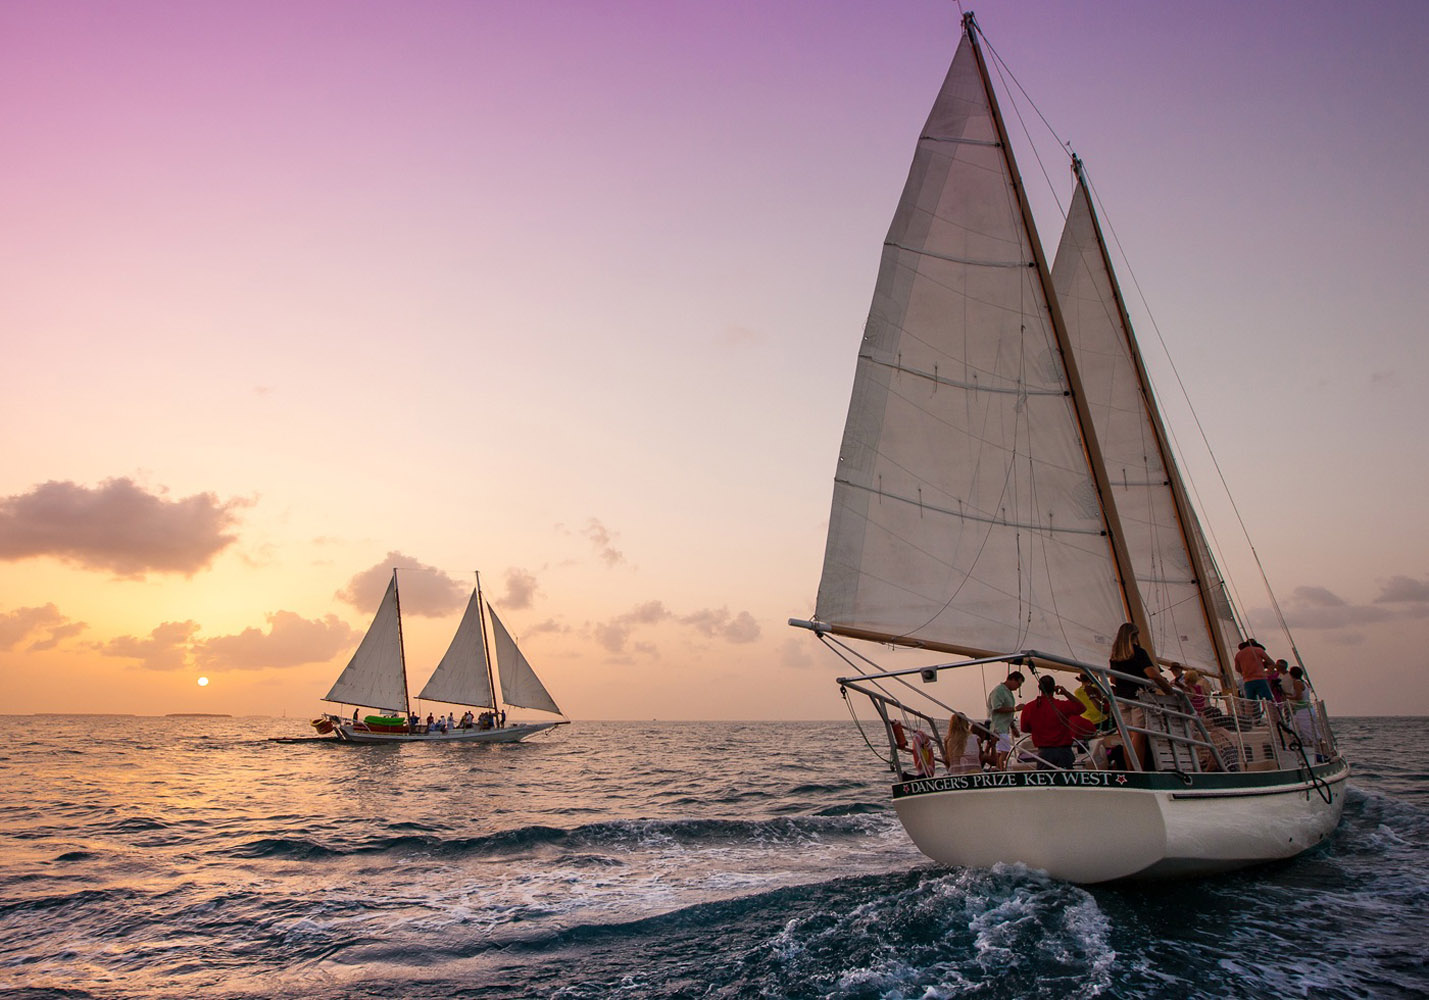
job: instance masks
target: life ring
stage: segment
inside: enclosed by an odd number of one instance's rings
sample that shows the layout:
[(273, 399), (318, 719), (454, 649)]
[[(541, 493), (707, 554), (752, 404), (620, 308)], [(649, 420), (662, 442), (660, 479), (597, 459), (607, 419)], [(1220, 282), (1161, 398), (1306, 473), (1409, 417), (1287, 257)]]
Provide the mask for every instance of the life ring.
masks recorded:
[(912, 756), (916, 773), (921, 777), (932, 777), (935, 772), (935, 757), (931, 738), (921, 730), (916, 730), (913, 735), (912, 746)]

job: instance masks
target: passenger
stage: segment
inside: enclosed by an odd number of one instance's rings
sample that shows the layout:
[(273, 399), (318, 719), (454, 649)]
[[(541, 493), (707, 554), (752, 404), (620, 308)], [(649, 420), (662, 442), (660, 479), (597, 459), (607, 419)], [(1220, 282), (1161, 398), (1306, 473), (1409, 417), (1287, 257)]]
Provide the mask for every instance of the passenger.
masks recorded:
[(990, 728), (996, 736), (996, 750), (995, 767), (1001, 769), (1005, 767), (1007, 756), (1010, 752), (1014, 735), (1020, 735), (1015, 721), (1016, 707), (1015, 693), (1025, 680), (1021, 671), (1013, 670), (1008, 674), (1006, 679), (994, 687), (987, 697), (987, 705), (990, 717)]
[(1266, 680), (1271, 690), (1273, 701), (1279, 706), (1285, 699), (1285, 693), (1282, 687), (1282, 682), (1289, 683), (1288, 672), (1289, 666), (1286, 660), (1282, 659), (1276, 661), (1266, 668)]
[(960, 774), (980, 772), (984, 761), (983, 747), (985, 736), (992, 736), (986, 729), (960, 714), (955, 714), (950, 718), (944, 744), (944, 757), (949, 773)]
[(505, 710), (501, 710), (499, 716), (499, 728), (503, 728), (506, 726), (506, 722), (507, 714)]
[(1104, 694), (1088, 674), (1082, 673), (1078, 675), (1079, 685), (1072, 695), (1085, 707), (1081, 717), (1094, 728), (1099, 727), (1108, 719), (1107, 711), (1108, 705)]
[(1295, 729), (1303, 745), (1308, 749), (1314, 749), (1318, 758), (1320, 749), (1320, 737), (1308, 686), (1305, 681), (1303, 668), (1297, 665), (1289, 668), (1288, 675), (1293, 689), (1287, 699), (1293, 714)]
[[(1170, 693), (1172, 689), (1148, 654), (1136, 641), (1139, 637), (1139, 630), (1135, 624), (1128, 622), (1121, 626), (1114, 641), (1109, 660), (1110, 669), (1117, 673), (1153, 681), (1163, 693)], [(1113, 677), (1113, 692), (1121, 707), (1123, 721), (1129, 727), (1144, 728), (1146, 724), (1145, 711), (1133, 703), (1141, 698), (1143, 686), (1123, 677)], [(1147, 755), (1148, 741), (1144, 733), (1131, 732), (1130, 737), (1131, 747), (1144, 770), (1154, 769)]]
[(449, 711), (446, 721), (446, 728), (449, 730), (456, 728), (456, 723), (453, 714)]
[[(1020, 718), (1021, 726), (1030, 736), (1040, 759), (1037, 763), (1037, 770), (1069, 769), (1073, 766), (1075, 755), (1074, 743), (1078, 737), (1086, 735), (1090, 730), (1083, 725), (1074, 730), (1074, 723), (1081, 723), (1084, 706), (1050, 675), (1043, 675), (1039, 680), (1039, 696), (1023, 707)], [(1059, 700), (1054, 694), (1063, 695)]]
[(1202, 682), (1202, 675), (1197, 669), (1188, 669), (1182, 679), (1182, 687), (1186, 692), (1194, 710), (1199, 714), (1206, 712), (1207, 700), (1205, 686)]
[(1263, 647), (1254, 639), (1247, 639), (1240, 644), (1234, 659), (1234, 669), (1241, 677), (1245, 699), (1274, 700), (1267, 678), (1269, 668), (1274, 666), (1273, 662), (1265, 652)]

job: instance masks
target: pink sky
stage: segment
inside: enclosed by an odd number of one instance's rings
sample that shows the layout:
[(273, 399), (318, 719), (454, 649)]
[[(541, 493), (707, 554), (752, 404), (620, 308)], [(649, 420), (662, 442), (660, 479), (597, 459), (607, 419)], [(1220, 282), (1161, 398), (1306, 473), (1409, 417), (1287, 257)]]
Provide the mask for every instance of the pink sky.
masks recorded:
[[(312, 714), (370, 618), (377, 598), (367, 585), (395, 564), (415, 569), (408, 658), (418, 687), (449, 639), (474, 568), (559, 702), (576, 718), (837, 718), (836, 663), (784, 620), (812, 612), (842, 417), (881, 246), (923, 120), (958, 39), (957, 6), (947, 2), (634, 3), (47, 3), (0, 5), (0, 316), (8, 356), (0, 374), (0, 681), (10, 710)], [(989, 2), (974, 7), (992, 45), (1088, 167), (1322, 694), (1341, 714), (1429, 713), (1422, 673), (1429, 634), (1429, 535), (1421, 528), (1429, 390), (1420, 346), (1429, 297), (1423, 275), (1427, 7), (1422, 4)], [(1204, 458), (1148, 321), (1152, 370), (1253, 622), (1269, 605)], [(1061, 224), (1040, 167), (1021, 163), (1050, 250)], [(1064, 164), (1048, 158), (1047, 174), (1064, 204), (1070, 185)], [(1288, 655), (1283, 637), (1261, 629), (1273, 654)]]

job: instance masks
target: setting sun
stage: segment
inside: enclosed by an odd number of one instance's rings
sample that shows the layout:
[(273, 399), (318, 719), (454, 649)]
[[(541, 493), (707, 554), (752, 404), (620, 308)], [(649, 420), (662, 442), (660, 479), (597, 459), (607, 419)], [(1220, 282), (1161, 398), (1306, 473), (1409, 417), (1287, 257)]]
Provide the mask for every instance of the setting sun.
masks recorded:
[(206, 677), (198, 677), (197, 682), (198, 686), (202, 687), (206, 687), (209, 683), (209, 679)]

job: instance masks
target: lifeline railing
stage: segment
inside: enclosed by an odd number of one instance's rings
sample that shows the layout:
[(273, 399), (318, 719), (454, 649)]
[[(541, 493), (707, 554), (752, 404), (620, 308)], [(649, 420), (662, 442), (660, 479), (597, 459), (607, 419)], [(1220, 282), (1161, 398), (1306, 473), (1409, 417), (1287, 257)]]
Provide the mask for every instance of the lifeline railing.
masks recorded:
[[(891, 755), (889, 763), (894, 772), (903, 775), (900, 752), (910, 752), (901, 720), (915, 719), (928, 723), (934, 755), (952, 766), (938, 736), (941, 720), (885, 691), (881, 682), (898, 682), (932, 704), (977, 725), (973, 719), (906, 680), (916, 673), (926, 682), (943, 670), (999, 663), (1027, 666), (1035, 675), (1038, 665), (1079, 672), (1092, 681), (1102, 696), (1119, 737), (1129, 770), (1145, 769), (1130, 735), (1144, 735), (1153, 758), (1166, 746), (1171, 765), (1168, 771), (1238, 770), (1256, 765), (1255, 749), (1271, 755), (1260, 762), (1283, 768), (1282, 749), (1291, 756), (1289, 766), (1300, 766), (1284, 733), (1297, 734), (1302, 746), (1308, 734), (1318, 757), (1329, 759), (1335, 752), (1323, 703), (1310, 696), (1298, 710), (1220, 692), (1205, 693), (1206, 705), (1223, 704), (1228, 711), (1199, 712), (1187, 692), (1178, 688), (1171, 694), (1131, 702), (1117, 697), (1111, 679), (1148, 689), (1158, 687), (1151, 680), (1051, 654), (1028, 650), (1015, 653), (837, 678), (841, 688), (866, 695), (883, 721)], [(1123, 704), (1143, 710), (1147, 724), (1131, 725), (1122, 712)], [(1035, 753), (1022, 752), (1031, 759), (1056, 768)], [(901, 721), (890, 718), (890, 708), (896, 709)], [(1177, 754), (1177, 746), (1189, 749), (1189, 754)], [(1212, 734), (1213, 729), (1222, 735), (1219, 742)], [(1184, 731), (1175, 733), (1172, 720)], [(1273, 714), (1277, 725), (1268, 723)], [(826, 642), (838, 642), (825, 635)]]

